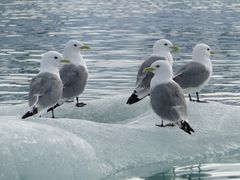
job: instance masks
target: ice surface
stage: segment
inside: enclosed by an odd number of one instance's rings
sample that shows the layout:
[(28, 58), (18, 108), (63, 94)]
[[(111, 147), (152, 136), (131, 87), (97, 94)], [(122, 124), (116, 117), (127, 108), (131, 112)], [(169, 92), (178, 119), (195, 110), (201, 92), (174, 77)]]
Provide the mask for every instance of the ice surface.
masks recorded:
[(206, 103), (188, 103), (189, 120), (191, 125), (197, 132), (190, 136), (177, 127), (169, 128), (160, 128), (153, 125), (159, 123), (160, 119), (152, 111), (149, 105), (148, 99), (135, 105), (131, 106), (125, 104), (127, 96), (123, 95), (107, 99), (92, 101), (88, 102), (88, 105), (82, 108), (77, 108), (71, 103), (65, 104), (56, 111), (57, 118), (53, 119), (45, 117), (24, 120), (19, 119), (26, 109), (26, 105), (8, 106), (0, 107), (0, 112), (1, 116), (0, 121), (0, 179), (15, 180), (49, 179), (53, 180), (66, 179), (118, 179), (151, 174), (170, 167), (173, 165), (186, 165), (191, 163), (212, 162), (223, 158), (227, 156), (234, 156), (239, 157), (240, 137), (239, 129), (240, 125), (239, 119), (240, 115), (239, 107), (220, 104), (214, 102)]
[(73, 179), (79, 179), (79, 177), (83, 175), (91, 179), (95, 179), (98, 175), (99, 169), (95, 153), (91, 146), (84, 140), (80, 137), (65, 130), (43, 124), (39, 124), (20, 120), (15, 117), (1, 117), (0, 126), (0, 157), (1, 161), (0, 166), (0, 180), (23, 180), (27, 179), (31, 180), (56, 179), (60, 180)]
[[(144, 112), (151, 109), (146, 98), (140, 102), (133, 106), (126, 105), (126, 103), (128, 96), (119, 95), (113, 98), (109, 98), (87, 102), (87, 106), (80, 108), (76, 107), (73, 103), (66, 103), (55, 110), (55, 114), (57, 117), (68, 118), (79, 119), (83, 119), (97, 122), (114, 123), (128, 120), (132, 118), (136, 117)], [(21, 104), (19, 105), (15, 105), (14, 108), (8, 106), (4, 106), (0, 107), (0, 115), (13, 115), (22, 116), (25, 112), (29, 110), (26, 104)], [(51, 117), (51, 113), (44, 116)]]

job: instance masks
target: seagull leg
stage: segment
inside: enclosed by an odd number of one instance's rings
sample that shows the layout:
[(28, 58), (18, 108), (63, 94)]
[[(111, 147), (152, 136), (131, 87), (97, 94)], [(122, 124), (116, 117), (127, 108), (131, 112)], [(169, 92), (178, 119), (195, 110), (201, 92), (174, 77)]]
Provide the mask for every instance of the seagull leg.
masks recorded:
[(52, 114), (52, 118), (55, 118), (54, 113), (54, 109), (51, 109)]
[(76, 106), (78, 107), (82, 107), (86, 105), (87, 105), (87, 104), (83, 102), (79, 102), (79, 98), (77, 96), (76, 98), (77, 101)]
[(200, 102), (199, 95), (198, 91), (197, 93), (196, 91), (197, 101), (198, 102)]
[(192, 99), (190, 94), (187, 96), (189, 96), (189, 100), (194, 102), (197, 101)]
[(163, 122), (163, 120), (161, 120), (161, 124), (155, 124), (155, 126), (160, 127), (164, 127)]
[(191, 100), (192, 102), (191, 96), (192, 95), (188, 94), (190, 102)]
[(200, 93), (196, 92), (197, 100), (198, 103), (209, 103), (206, 101), (200, 101), (199, 94)]

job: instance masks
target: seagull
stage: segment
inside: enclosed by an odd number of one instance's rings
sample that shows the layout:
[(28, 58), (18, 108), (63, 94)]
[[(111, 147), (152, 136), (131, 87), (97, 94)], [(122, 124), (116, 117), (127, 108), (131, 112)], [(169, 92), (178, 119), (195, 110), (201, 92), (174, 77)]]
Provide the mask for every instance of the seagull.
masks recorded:
[(161, 40), (156, 41), (153, 46), (153, 52), (151, 56), (143, 62), (138, 71), (136, 83), (136, 86), (132, 95), (128, 98), (127, 103), (128, 104), (130, 105), (135, 103), (141, 100), (150, 94), (150, 83), (154, 73), (148, 72), (149, 73), (143, 72), (144, 68), (151, 66), (152, 63), (158, 60), (163, 60), (167, 61), (172, 67), (173, 62), (173, 58), (170, 51), (172, 50), (174, 51), (178, 51), (179, 48), (175, 45), (172, 44), (169, 40), (165, 39), (161, 39)]
[[(192, 57), (192, 61), (188, 63), (176, 71), (175, 75), (173, 79), (176, 82), (181, 86), (184, 92), (184, 93), (189, 94), (189, 99), (190, 101), (203, 102), (207, 102), (205, 101), (200, 101), (199, 96), (199, 91), (207, 85), (212, 75), (212, 64), (210, 59), (210, 55), (215, 54), (207, 44), (199, 43), (201, 44), (198, 44), (194, 47)], [(193, 100), (191, 97), (190, 93), (196, 93), (197, 99), (198, 100)]]
[(74, 99), (72, 98), (76, 98), (76, 106), (78, 107), (82, 107), (86, 105), (86, 104), (82, 102), (80, 104), (78, 96), (83, 92), (87, 84), (88, 76), (88, 69), (85, 61), (82, 56), (80, 52), (81, 49), (89, 49), (89, 46), (85, 45), (80, 42), (76, 40), (71, 40), (66, 43), (66, 45), (64, 49), (64, 58), (70, 61), (70, 64), (64, 64), (60, 70), (60, 76), (63, 84), (63, 88), (61, 102), (57, 104), (48, 110), (49, 111), (59, 106), (65, 102)]
[[(145, 72), (153, 72), (154, 76), (151, 81), (150, 86), (150, 102), (153, 110), (157, 115), (161, 117), (162, 121), (160, 125), (155, 126), (161, 127), (178, 125), (180, 129), (181, 129), (187, 133), (190, 134), (195, 131), (191, 127), (188, 122), (187, 112), (187, 108), (186, 103), (183, 92), (180, 86), (172, 79), (173, 75), (172, 68), (167, 61), (161, 60), (154, 62), (151, 66), (144, 69)], [(173, 122), (169, 124), (163, 125), (163, 120)]]
[[(60, 64), (60, 62), (64, 63), (68, 62), (62, 58), (64, 57), (59, 53), (55, 51), (49, 51), (44, 54), (41, 59), (40, 67), (40, 71), (36, 76), (32, 78), (30, 85), (30, 88), (28, 98), (28, 105), (32, 109), (22, 116), (22, 119), (28, 118), (28, 117), (39, 114), (40, 115), (43, 110), (52, 106), (58, 102), (61, 98), (62, 94), (62, 89), (63, 87), (62, 82), (60, 78), (58, 67)], [(52, 110), (52, 114), (54, 118), (54, 114)]]

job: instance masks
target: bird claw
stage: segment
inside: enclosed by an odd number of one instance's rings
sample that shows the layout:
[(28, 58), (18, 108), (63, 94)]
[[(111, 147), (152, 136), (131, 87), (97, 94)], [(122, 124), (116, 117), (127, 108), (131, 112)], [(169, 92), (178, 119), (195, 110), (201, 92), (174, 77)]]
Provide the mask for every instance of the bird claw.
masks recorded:
[(154, 126), (161, 127), (172, 127), (176, 126), (172, 123), (168, 123), (168, 124), (163, 125), (165, 124), (157, 124)]
[(176, 125), (172, 123), (169, 123), (164, 125), (166, 128), (167, 126), (170, 127), (174, 127)]
[(162, 124), (155, 124), (155, 126), (160, 127), (164, 127), (164, 125)]
[(76, 103), (76, 107), (82, 107), (88, 104), (84, 103), (85, 102), (79, 102), (81, 103)]
[(202, 100), (198, 100), (190, 99), (189, 101), (200, 103), (210, 103), (208, 101)]
[(203, 101), (205, 100), (199, 101), (201, 100), (197, 100), (196, 102), (201, 103), (210, 103), (207, 101)]

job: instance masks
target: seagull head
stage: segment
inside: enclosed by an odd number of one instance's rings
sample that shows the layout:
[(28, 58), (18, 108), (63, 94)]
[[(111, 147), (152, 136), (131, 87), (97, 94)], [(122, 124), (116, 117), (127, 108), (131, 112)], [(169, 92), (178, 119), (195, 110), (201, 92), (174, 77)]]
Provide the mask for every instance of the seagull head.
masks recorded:
[(214, 54), (214, 50), (213, 52), (210, 47), (207, 44), (201, 43), (199, 44), (198, 44), (193, 48), (193, 52), (192, 57), (193, 55), (193, 60), (203, 60), (210, 57), (210, 55)]
[(40, 72), (48, 72), (58, 74), (58, 68), (61, 63), (70, 63), (69, 61), (63, 58), (62, 54), (59, 53), (55, 51), (49, 51), (44, 54), (43, 55), (41, 59)]
[(45, 66), (57, 67), (59, 66), (61, 62), (65, 62), (67, 60), (64, 60), (62, 54), (61, 54), (56, 51), (49, 51), (44, 54), (43, 55), (41, 60), (41, 64), (43, 64)]
[(64, 57), (69, 60), (72, 64), (79, 65), (83, 60), (83, 59), (80, 52), (83, 49), (90, 49), (90, 47), (89, 46), (84, 44), (79, 41), (75, 40), (69, 40), (66, 44), (64, 50)]
[(90, 47), (88, 45), (84, 44), (77, 40), (69, 40), (66, 44), (64, 51), (67, 51), (80, 52), (80, 50), (86, 49), (90, 49)]
[(180, 49), (170, 41), (166, 39), (161, 39), (159, 40), (154, 43), (153, 50), (153, 54), (163, 54), (163, 55), (168, 53), (172, 51), (177, 51)]

